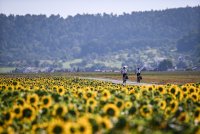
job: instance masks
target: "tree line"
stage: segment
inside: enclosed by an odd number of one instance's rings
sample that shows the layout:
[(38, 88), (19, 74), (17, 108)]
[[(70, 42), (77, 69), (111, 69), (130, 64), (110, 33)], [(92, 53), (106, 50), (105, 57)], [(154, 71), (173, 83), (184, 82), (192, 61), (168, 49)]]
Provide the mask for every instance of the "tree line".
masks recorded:
[[(195, 7), (191, 7), (171, 9), (157, 11), (133, 12), (130, 14), (117, 15), (109, 14), (87, 14), (71, 16), (64, 18), (59, 15), (52, 15), (48, 17), (45, 15), (32, 15), (28, 14), (23, 16), (19, 15), (11, 15), (7, 16), (3, 14), (0, 14), (0, 66), (13, 65), (18, 61), (29, 61), (29, 62), (37, 60), (66, 60), (66, 61), (78, 58), (85, 59), (91, 59), (98, 58), (112, 52), (119, 52), (125, 50), (131, 50), (135, 49), (139, 50), (147, 46), (154, 47), (159, 47), (171, 45), (177, 45), (178, 52), (184, 52), (183, 50), (188, 49), (190, 43), (193, 43), (194, 49), (199, 44), (199, 40), (197, 38), (193, 39), (194, 32), (199, 37), (200, 25), (200, 6)], [(93, 58), (90, 58), (92, 54)], [(193, 40), (198, 40), (197, 42)]]

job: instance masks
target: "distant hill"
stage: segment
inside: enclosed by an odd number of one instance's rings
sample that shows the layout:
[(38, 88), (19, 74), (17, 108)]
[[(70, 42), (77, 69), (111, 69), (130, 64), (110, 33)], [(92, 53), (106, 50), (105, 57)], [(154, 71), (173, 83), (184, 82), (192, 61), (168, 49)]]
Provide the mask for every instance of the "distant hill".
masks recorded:
[[(199, 37), (200, 25), (200, 7), (190, 7), (164, 10), (160, 11), (133, 12), (130, 14), (125, 14), (117, 16), (112, 14), (98, 14), (92, 15), (88, 14), (72, 16), (65, 18), (63, 18), (58, 15), (51, 15), (49, 18), (44, 15), (32, 15), (18, 16), (0, 14), (0, 66), (24, 66), (50, 66), (68, 68), (75, 67), (99, 69), (100, 68), (119, 68), (123, 63), (132, 66), (144, 64), (150, 67), (155, 68), (160, 60), (167, 58), (172, 60), (174, 64), (178, 63), (181, 59), (189, 66), (194, 65), (199, 63), (200, 55), (197, 50), (199, 50), (199, 38), (190, 38), (194, 35)], [(190, 42), (193, 50), (189, 52), (184, 51), (190, 48)]]

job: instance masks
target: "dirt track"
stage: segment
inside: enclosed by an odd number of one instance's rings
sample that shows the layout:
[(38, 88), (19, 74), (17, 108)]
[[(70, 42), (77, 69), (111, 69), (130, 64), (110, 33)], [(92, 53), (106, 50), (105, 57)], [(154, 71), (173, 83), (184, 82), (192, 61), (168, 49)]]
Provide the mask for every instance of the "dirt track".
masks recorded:
[[(80, 77), (78, 78), (85, 79), (96, 80), (110, 82), (117, 84), (122, 84), (122, 81), (118, 80), (110, 79), (103, 78), (99, 78), (85, 77)], [(126, 83), (128, 85), (153, 85), (150, 83), (141, 83), (133, 82), (128, 80)]]

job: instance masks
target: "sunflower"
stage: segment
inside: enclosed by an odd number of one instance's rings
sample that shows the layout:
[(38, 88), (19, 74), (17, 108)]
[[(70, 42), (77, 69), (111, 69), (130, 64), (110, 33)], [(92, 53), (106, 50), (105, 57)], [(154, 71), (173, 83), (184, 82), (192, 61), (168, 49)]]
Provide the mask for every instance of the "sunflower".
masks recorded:
[(173, 113), (176, 112), (177, 108), (178, 110), (178, 104), (179, 106), (178, 101), (174, 100), (173, 99), (170, 103), (171, 112)]
[(4, 123), (8, 125), (12, 124), (14, 116), (15, 115), (11, 112), (13, 111), (6, 111), (8, 112), (4, 112), (3, 115), (3, 120), (6, 122)]
[(157, 89), (161, 94), (165, 94), (166, 92), (165, 88), (161, 85), (159, 85), (158, 87), (157, 85)]
[(194, 102), (198, 102), (198, 94), (195, 92), (191, 92), (193, 93), (189, 94), (189, 99), (190, 97), (193, 101)]
[(195, 109), (194, 114), (194, 120), (195, 124), (196, 124), (200, 123), (200, 108), (196, 108), (198, 109)]
[(134, 94), (136, 92), (134, 91), (136, 90), (132, 89), (128, 92), (129, 96), (130, 94)]
[(18, 84), (15, 88), (18, 90), (23, 90), (25, 88), (23, 86), (19, 85)]
[(170, 107), (166, 107), (166, 108), (164, 112), (164, 113), (165, 116), (163, 117), (168, 118), (172, 115), (171, 107), (170, 109)]
[(85, 99), (94, 98), (96, 97), (96, 93), (92, 91), (88, 91), (84, 92), (84, 97)]
[[(96, 120), (97, 120), (98, 125), (100, 126), (100, 130), (105, 129), (106, 130), (108, 130), (113, 128), (113, 125), (111, 121), (108, 117), (104, 117), (98, 116)], [(102, 133), (104, 132), (99, 132)], [(101, 128), (102, 128), (103, 129), (101, 129)]]
[(130, 109), (132, 106), (133, 105), (132, 102), (128, 101), (124, 103), (126, 104), (124, 105), (126, 109)]
[(15, 86), (19, 85), (19, 82), (17, 81), (13, 81), (12, 85), (13, 83), (13, 86)]
[(65, 124), (66, 126), (65, 122), (58, 120), (54, 120), (50, 122), (48, 126), (48, 133), (51, 134), (66, 134), (67, 133), (66, 128)]
[(166, 106), (166, 101), (163, 100), (158, 102), (158, 106), (159, 106), (161, 110), (165, 110)]
[(2, 86), (1, 84), (1, 89), (3, 90), (7, 90), (8, 88), (8, 86), (3, 84)]
[(34, 124), (32, 127), (31, 132), (33, 134), (37, 134), (44, 133), (48, 130), (45, 130), (48, 128), (48, 124), (46, 123), (42, 123), (38, 124)]
[(151, 92), (154, 90), (154, 87), (152, 86), (148, 86), (147, 89), (150, 93)]
[(186, 86), (182, 86), (181, 88), (184, 93), (188, 93), (188, 87)]
[(82, 134), (92, 134), (92, 126), (89, 121), (87, 117), (81, 117), (83, 118), (79, 118), (77, 121), (78, 127), (79, 132)]
[(177, 119), (179, 121), (177, 122), (184, 123), (188, 123), (189, 119), (189, 115), (185, 112), (181, 112)]
[(87, 107), (91, 107), (93, 110), (97, 105), (97, 101), (95, 99), (91, 98), (90, 97), (87, 101), (86, 105)]
[(177, 94), (179, 89), (178, 86), (173, 85), (173, 87), (172, 85), (169, 89), (169, 93), (172, 95), (176, 96)]
[(60, 117), (65, 115), (68, 111), (67, 107), (63, 104), (56, 104), (53, 106), (53, 110), (52, 115), (56, 116), (60, 116)]
[(51, 96), (43, 96), (41, 100), (41, 106), (47, 108), (51, 106), (52, 104), (52, 100)]
[(114, 117), (118, 117), (120, 113), (120, 111), (118, 107), (114, 104), (106, 104), (103, 108), (104, 113), (109, 116)]
[(37, 106), (39, 101), (39, 98), (37, 94), (30, 94), (27, 96), (27, 100), (28, 104), (35, 106)]
[(153, 110), (152, 112), (152, 107), (149, 105), (143, 105), (139, 110), (141, 115), (144, 117), (149, 118), (151, 117)]
[(176, 96), (179, 101), (182, 101), (184, 96), (183, 97), (184, 93), (182, 90), (179, 90), (177, 96)]
[(120, 110), (124, 109), (124, 101), (120, 99), (116, 99), (115, 104)]
[(65, 94), (65, 88), (63, 86), (59, 86), (57, 89), (57, 93), (61, 95), (61, 96)]
[(15, 132), (13, 128), (9, 126), (9, 127), (6, 128), (6, 129), (0, 126), (0, 134), (15, 134)]
[(23, 106), (22, 109), (22, 117), (23, 121), (28, 122), (29, 122), (33, 121), (36, 117), (36, 112), (34, 108), (29, 105), (27, 105), (27, 104)]
[(14, 114), (15, 119), (16, 118), (20, 118), (22, 115), (22, 106), (18, 105), (14, 105), (13, 110), (12, 110)]
[(104, 91), (100, 94), (102, 95), (101, 99), (105, 101), (109, 99), (111, 96), (110, 92), (107, 90), (102, 90)]
[(190, 86), (188, 90), (188, 91), (190, 94), (196, 92), (195, 87), (194, 86)]
[(78, 127), (79, 127), (77, 123), (75, 122), (68, 122), (65, 124), (66, 134), (74, 134), (79, 132), (77, 131), (80, 131)]
[(53, 92), (57, 92), (58, 86), (54, 85), (53, 87), (52, 85), (52, 90)]
[(14, 90), (14, 86), (13, 85), (9, 85), (7, 88), (7, 90), (12, 91)]
[(81, 111), (83, 111), (83, 107), (82, 106), (78, 108), (80, 109), (77, 109), (77, 107), (70, 103), (71, 104), (68, 104), (67, 108), (68, 106), (68, 114), (72, 116), (73, 117), (77, 117), (79, 115), (79, 111), (83, 112)]

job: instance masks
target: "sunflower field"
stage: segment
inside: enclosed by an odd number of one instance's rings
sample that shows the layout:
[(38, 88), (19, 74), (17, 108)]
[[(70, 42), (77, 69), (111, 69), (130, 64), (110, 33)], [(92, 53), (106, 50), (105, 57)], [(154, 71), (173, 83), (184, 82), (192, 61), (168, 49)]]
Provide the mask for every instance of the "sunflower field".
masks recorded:
[(0, 133), (7, 134), (30, 134), (38, 133), (41, 134), (97, 134), (135, 134), (139, 133), (144, 134), (160, 134), (164, 133), (169, 134), (177, 133), (184, 134), (200, 134), (200, 84), (194, 83), (189, 83), (182, 85), (176, 85), (172, 84), (160, 85), (136, 86), (132, 85), (123, 86), (119, 84), (115, 84), (93, 80), (89, 80), (76, 78), (56, 77), (51, 76), (45, 77), (41, 76), (35, 77), (29, 77), (28, 75), (25, 77), (15, 77), (1, 76), (0, 81)]

